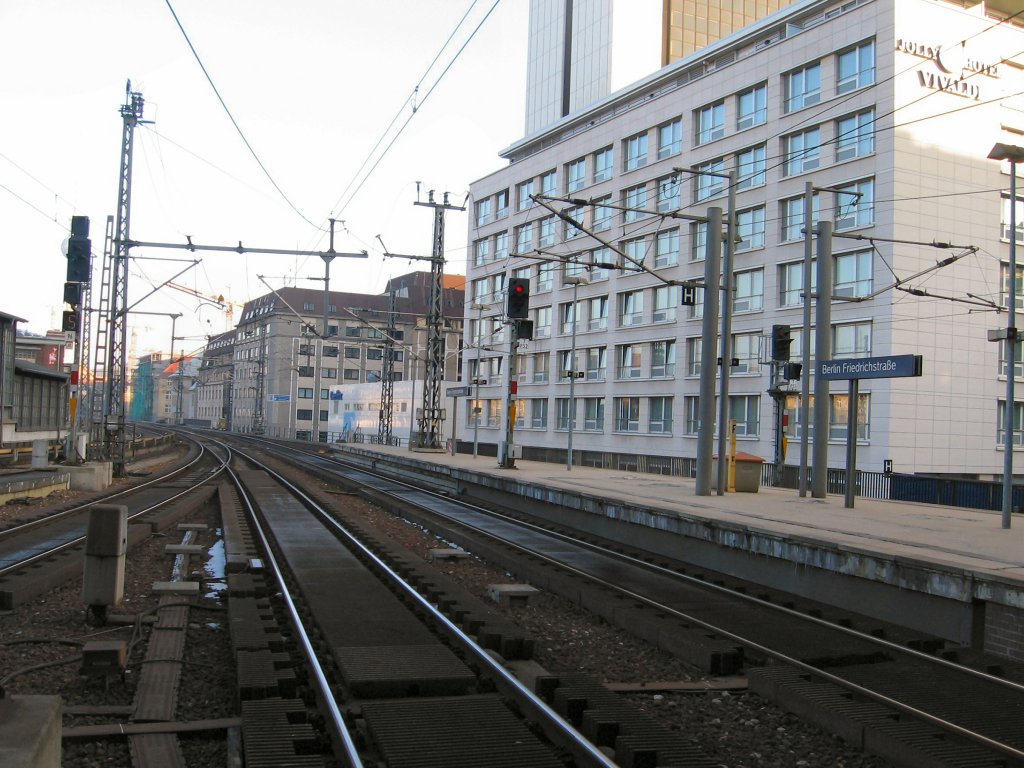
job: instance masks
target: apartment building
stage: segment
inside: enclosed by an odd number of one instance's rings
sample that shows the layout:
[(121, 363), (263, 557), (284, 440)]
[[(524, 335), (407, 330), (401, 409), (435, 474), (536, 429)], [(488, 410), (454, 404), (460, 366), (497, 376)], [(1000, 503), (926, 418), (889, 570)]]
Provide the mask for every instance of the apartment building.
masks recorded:
[[(786, 7), (501, 151), (507, 165), (473, 184), (463, 380), (479, 382), (480, 440), (501, 443), (509, 372), (518, 386), (514, 441), (528, 453), (563, 458), (571, 422), (583, 462), (629, 467), (694, 456), (700, 424), (699, 381), (702, 365), (716, 365), (720, 350), (702, 349), (703, 288), (684, 306), (678, 282), (703, 280), (710, 208), (730, 214), (729, 172), (735, 174), (732, 293), (722, 297), (732, 320), (728, 412), (741, 450), (771, 459), (780, 443), (789, 443), (785, 463), (795, 464), (801, 431), (800, 382), (782, 380), (767, 345), (774, 325), (790, 325), (794, 361), (803, 347), (805, 196), (812, 186), (811, 223), (833, 222), (831, 327), (809, 331), (829, 334), (832, 358), (922, 355), (921, 377), (864, 380), (857, 397), (858, 468), (988, 477), (1001, 473), (1006, 347), (987, 341), (987, 330), (1006, 325), (1009, 278), (1009, 164), (987, 159), (994, 142), (1024, 145), (1024, 32), (1019, 21), (982, 4), (933, 0), (805, 0)], [(510, 276), (530, 279), (533, 340), (520, 342), (515, 371), (507, 371), (510, 336), (504, 316), (505, 285)], [(843, 466), (849, 401), (846, 382), (835, 381), (828, 396), (828, 465)], [(1015, 402), (1015, 443), (1023, 444), (1024, 402)], [(474, 402), (460, 405), (462, 424), (473, 427)], [(568, 371), (577, 372), (572, 403)], [(1017, 201), (1018, 243), (1024, 213)], [(1013, 376), (1024, 375), (1018, 350)]]

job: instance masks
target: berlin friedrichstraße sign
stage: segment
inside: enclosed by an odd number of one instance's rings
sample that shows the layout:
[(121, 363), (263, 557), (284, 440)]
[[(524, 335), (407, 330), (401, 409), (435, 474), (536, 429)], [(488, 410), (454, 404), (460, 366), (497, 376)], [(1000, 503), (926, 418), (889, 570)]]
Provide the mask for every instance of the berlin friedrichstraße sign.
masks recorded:
[(922, 376), (922, 355), (899, 355), (893, 356), (866, 358), (850, 358), (826, 360), (817, 364), (816, 375), (825, 380), (840, 380), (909, 377)]

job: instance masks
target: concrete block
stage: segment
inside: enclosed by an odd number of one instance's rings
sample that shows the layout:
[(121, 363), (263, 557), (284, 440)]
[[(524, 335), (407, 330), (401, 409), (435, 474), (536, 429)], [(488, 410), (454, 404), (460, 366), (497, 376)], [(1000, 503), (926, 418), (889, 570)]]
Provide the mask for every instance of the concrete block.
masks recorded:
[(75, 466), (69, 465), (61, 468), (70, 474), (70, 490), (97, 491), (104, 490), (112, 484), (112, 462), (91, 462), (86, 464)]
[(82, 655), (82, 674), (99, 676), (108, 675), (120, 675), (125, 669), (127, 653), (127, 642), (120, 641), (90, 641), (83, 646)]
[(191, 581), (166, 581), (162, 582), (153, 582), (152, 593), (160, 595), (170, 594), (187, 595), (198, 595), (200, 590), (200, 586), (199, 582)]
[(463, 550), (450, 548), (435, 548), (429, 550), (427, 558), (430, 561), (448, 561), (466, 559), (470, 557), (470, 553)]
[(524, 584), (492, 584), (487, 586), (487, 592), (489, 597), (494, 601), (503, 605), (525, 605), (530, 597), (540, 591), (535, 588)]
[(204, 547), (200, 545), (172, 544), (166, 544), (164, 550), (165, 554), (180, 555), (178, 554), (189, 555), (200, 555), (204, 552)]
[(204, 531), (208, 530), (208, 526), (203, 523), (177, 523), (176, 529), (180, 531)]
[(0, 764), (7, 768), (60, 768), (62, 756), (61, 739), (62, 734), (61, 715), (61, 696), (27, 696), (13, 695), (0, 700)]
[(116, 557), (126, 554), (127, 544), (127, 507), (122, 505), (95, 504), (91, 507), (86, 536), (86, 547), (85, 552), (87, 556)]
[(47, 440), (34, 440), (32, 443), (32, 452), (31, 467), (35, 470), (44, 470), (48, 468), (49, 460), (49, 446)]

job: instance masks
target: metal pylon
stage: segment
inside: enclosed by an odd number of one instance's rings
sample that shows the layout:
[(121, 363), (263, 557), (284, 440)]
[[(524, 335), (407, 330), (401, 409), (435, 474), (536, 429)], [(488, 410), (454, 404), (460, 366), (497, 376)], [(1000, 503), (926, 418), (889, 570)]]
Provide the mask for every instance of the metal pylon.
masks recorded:
[(127, 294), (132, 162), (134, 129), (142, 117), (144, 101), (141, 93), (132, 92), (129, 80), (126, 90), (126, 102), (120, 109), (123, 125), (117, 213), (114, 233), (109, 306), (107, 328), (108, 332), (107, 377), (104, 387), (103, 420), (105, 453), (112, 462), (115, 476), (124, 476), (125, 436), (125, 407), (127, 336)]
[(381, 379), (381, 403), (379, 419), (378, 439), (381, 444), (390, 445), (392, 434), (395, 349), (396, 319), (396, 313), (397, 295), (393, 288), (390, 294), (388, 327), (384, 341), (383, 360)]

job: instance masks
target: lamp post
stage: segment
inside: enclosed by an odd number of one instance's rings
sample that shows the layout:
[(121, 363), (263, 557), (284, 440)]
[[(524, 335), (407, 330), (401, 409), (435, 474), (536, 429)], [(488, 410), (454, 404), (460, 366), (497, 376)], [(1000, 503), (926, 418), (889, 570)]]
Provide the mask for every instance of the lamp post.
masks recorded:
[(472, 410), (474, 418), (473, 423), (473, 459), (477, 458), (478, 454), (478, 433), (480, 413), (479, 398), (479, 390), (481, 374), (480, 367), (482, 335), (482, 312), (488, 307), (481, 303), (476, 303), (470, 308), (476, 310), (478, 314), (476, 332), (476, 338), (475, 342), (477, 354), (476, 357), (476, 363), (475, 376), (473, 380), (474, 392)]
[(1001, 340), (1005, 344), (1006, 372), (1006, 401), (1004, 411), (1004, 458), (1001, 527), (1008, 530), (1011, 525), (1013, 478), (1013, 437), (1015, 385), (1015, 360), (1018, 332), (1015, 326), (1016, 314), (1016, 242), (1017, 236), (1016, 213), (1017, 198), (1016, 187), (1016, 164), (1024, 160), (1024, 147), (1000, 143), (996, 143), (988, 155), (989, 159), (1001, 161), (1008, 160), (1010, 164), (1010, 218), (1008, 288), (1008, 308), (1007, 325), (1005, 329), (989, 335), (990, 340)]
[(569, 378), (569, 407), (567, 453), (566, 467), (567, 471), (571, 471), (573, 463), (573, 443), (574, 423), (576, 410), (575, 403), (576, 355), (576, 340), (578, 321), (578, 310), (577, 295), (579, 286), (590, 284), (584, 276), (567, 276), (563, 282), (573, 285), (572, 314), (572, 327)]

